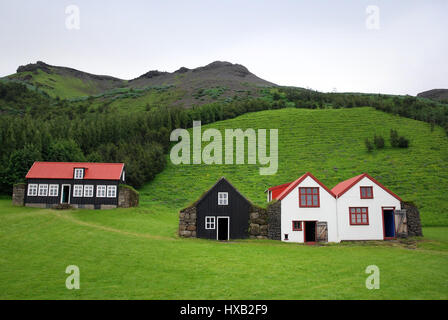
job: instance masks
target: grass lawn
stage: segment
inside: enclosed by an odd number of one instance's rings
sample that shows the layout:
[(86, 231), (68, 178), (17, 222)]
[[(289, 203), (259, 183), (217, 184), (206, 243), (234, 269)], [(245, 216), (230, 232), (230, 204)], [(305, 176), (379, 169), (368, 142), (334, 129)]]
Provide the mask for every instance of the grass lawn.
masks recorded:
[[(412, 239), (402, 243), (391, 242), (345, 243), (340, 245), (310, 246), (283, 243), (269, 240), (247, 240), (224, 243), (195, 239), (180, 239), (176, 236), (177, 216), (175, 208), (158, 206), (106, 211), (60, 211), (19, 207), (12, 207), (9, 199), (2, 199), (0, 205), (0, 299), (448, 299), (448, 228), (424, 228), (424, 239)], [(76, 265), (80, 268), (81, 290), (65, 289), (65, 268), (69, 265)], [(365, 289), (365, 267), (373, 264), (380, 268), (380, 290)]]
[[(199, 165), (175, 166), (169, 163), (166, 169), (140, 191), (140, 208), (104, 211), (86, 210), (59, 211), (11, 206), (11, 199), (0, 199), (0, 299), (448, 299), (448, 202), (445, 194), (448, 189), (448, 139), (440, 127), (431, 132), (429, 124), (387, 114), (368, 108), (324, 110), (287, 109), (254, 113), (206, 126), (223, 130), (227, 128), (279, 128), (279, 170), (275, 176), (260, 176), (256, 165), (213, 166)], [(194, 201), (220, 177), (224, 175), (245, 195), (256, 204), (265, 205), (264, 188), (293, 180), (309, 170), (331, 188), (340, 181), (367, 171), (406, 200), (414, 201), (419, 207), (424, 225), (424, 238), (401, 241), (360, 242), (311, 246), (267, 240), (249, 240), (222, 242), (194, 239), (179, 239), (177, 235), (179, 209)], [(412, 142), (409, 149), (393, 149), (389, 147), (369, 154), (365, 151), (364, 139), (381, 133), (387, 141), (390, 128), (395, 128)], [(78, 265), (81, 276), (81, 289), (72, 291), (65, 288), (67, 265)], [(380, 290), (367, 290), (365, 268), (373, 264), (380, 268)]]

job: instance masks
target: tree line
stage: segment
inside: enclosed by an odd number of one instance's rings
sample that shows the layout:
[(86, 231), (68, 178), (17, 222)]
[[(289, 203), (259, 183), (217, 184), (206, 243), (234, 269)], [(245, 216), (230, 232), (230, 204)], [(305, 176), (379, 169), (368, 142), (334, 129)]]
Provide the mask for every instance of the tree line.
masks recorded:
[(127, 169), (127, 182), (136, 188), (153, 179), (165, 166), (170, 144), (170, 132), (177, 128), (190, 128), (194, 120), (201, 120), (203, 124), (233, 118), (249, 112), (290, 107), (303, 108), (344, 108), (370, 106), (383, 111), (441, 126), (448, 132), (448, 105), (426, 101), (412, 97), (405, 97), (378, 95), (323, 93), (298, 88), (280, 87), (268, 92), (262, 97), (230, 102), (216, 102), (190, 109), (159, 107), (148, 110), (124, 114), (108, 112), (90, 112), (65, 100), (51, 98), (35, 90), (31, 90), (20, 83), (0, 83), (0, 142), (2, 147), (0, 157), (0, 193), (10, 194), (14, 183), (21, 182), (34, 161), (74, 161), (105, 162), (125, 162)]

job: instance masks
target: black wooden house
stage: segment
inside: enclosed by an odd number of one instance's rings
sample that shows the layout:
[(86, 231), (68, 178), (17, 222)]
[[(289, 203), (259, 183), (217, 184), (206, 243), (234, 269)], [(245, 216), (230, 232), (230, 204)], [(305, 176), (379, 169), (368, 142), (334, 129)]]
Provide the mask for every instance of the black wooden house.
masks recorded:
[(249, 220), (249, 215), (252, 204), (227, 180), (223, 177), (197, 201), (195, 202), (194, 206), (196, 214), (196, 225), (195, 227), (196, 237), (201, 238), (221, 240), (237, 239), (248, 238)]
[(29, 171), (26, 176), (26, 188), (24, 200), (24, 205), (32, 207), (50, 208), (60, 205), (69, 205), (76, 208), (103, 209), (118, 207), (118, 192), (119, 184), (125, 183), (125, 172), (123, 163), (79, 163), (57, 162), (35, 162)]

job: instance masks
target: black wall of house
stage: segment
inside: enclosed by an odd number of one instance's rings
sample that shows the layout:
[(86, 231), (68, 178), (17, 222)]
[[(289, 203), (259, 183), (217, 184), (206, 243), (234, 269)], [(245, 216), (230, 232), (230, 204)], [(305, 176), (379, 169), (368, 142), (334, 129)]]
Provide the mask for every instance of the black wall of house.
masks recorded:
[[(53, 204), (57, 204), (61, 203), (62, 185), (70, 185), (70, 204), (75, 204), (82, 205), (89, 204), (98, 206), (102, 204), (107, 205), (118, 205), (118, 186), (120, 182), (119, 180), (92, 180), (76, 179), (78, 180), (70, 179), (27, 179), (27, 184), (25, 192), (25, 203)], [(28, 184), (59, 184), (58, 196), (54, 197), (46, 196), (47, 197), (39, 196), (28, 196)], [(116, 197), (112, 198), (103, 197), (97, 198), (96, 195), (96, 189), (97, 185), (115, 185), (117, 188), (116, 193)], [(73, 197), (74, 184), (79, 185), (94, 185), (93, 197)]]
[[(249, 212), (252, 205), (229, 183), (226, 180), (222, 179), (197, 203), (197, 216), (196, 229), (198, 238), (215, 239), (217, 238), (217, 229), (216, 227), (218, 222), (216, 217), (216, 225), (214, 230), (205, 230), (205, 216), (226, 217), (230, 217), (230, 239), (239, 239), (248, 237), (249, 219)], [(218, 205), (218, 192), (228, 192), (228, 205)]]

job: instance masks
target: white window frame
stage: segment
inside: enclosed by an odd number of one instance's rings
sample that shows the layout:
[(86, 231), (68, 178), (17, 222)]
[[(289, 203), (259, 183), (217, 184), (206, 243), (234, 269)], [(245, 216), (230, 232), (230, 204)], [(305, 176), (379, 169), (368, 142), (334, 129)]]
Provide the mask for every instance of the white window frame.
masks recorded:
[(84, 185), (84, 197), (90, 198), (94, 196), (94, 186), (92, 185)]
[[(97, 185), (96, 193), (96, 197), (99, 198), (105, 198), (106, 196), (106, 191), (107, 193), (106, 189), (107, 191), (106, 185)], [(100, 192), (101, 189), (101, 194)]]
[(74, 198), (78, 198), (83, 197), (83, 185), (80, 185), (78, 184), (73, 186), (73, 196)]
[[(108, 185), (107, 188), (106, 194), (107, 198), (116, 198), (117, 192), (117, 186), (113, 185)], [(113, 195), (110, 195), (110, 191), (111, 193), (113, 190)]]
[[(206, 216), (205, 219), (205, 229), (208, 230), (215, 230), (216, 226), (216, 217), (214, 216)], [(207, 220), (210, 219), (210, 221)]]
[(38, 196), (40, 196), (44, 197), (48, 196), (48, 184), (39, 184), (38, 191)]
[(80, 168), (75, 168), (74, 171), (74, 179), (83, 179), (84, 177), (84, 169)]
[[(229, 201), (228, 192), (218, 192), (218, 205), (228, 205)], [(223, 196), (225, 197), (220, 197)]]
[(48, 195), (51, 197), (57, 197), (59, 193), (59, 185), (57, 184), (50, 184), (49, 187)]
[(33, 196), (33, 197), (38, 195), (38, 184), (28, 184), (28, 189), (27, 196)]

